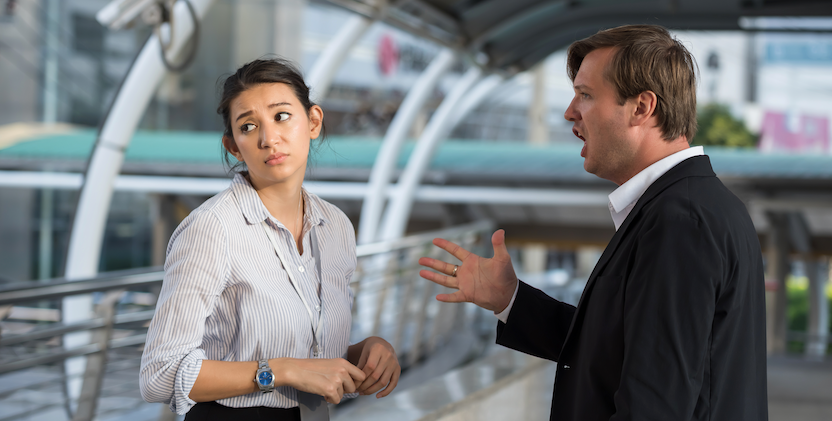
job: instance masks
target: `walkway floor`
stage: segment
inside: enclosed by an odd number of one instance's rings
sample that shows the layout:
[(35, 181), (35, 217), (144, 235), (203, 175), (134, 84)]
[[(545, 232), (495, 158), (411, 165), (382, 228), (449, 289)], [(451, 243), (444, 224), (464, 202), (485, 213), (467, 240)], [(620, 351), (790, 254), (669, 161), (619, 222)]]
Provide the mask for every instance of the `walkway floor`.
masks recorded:
[[(506, 419), (506, 411), (515, 419), (532, 421), (548, 419), (555, 364), (504, 349), (495, 351), (493, 355), (476, 361), (466, 366), (392, 394), (390, 398), (336, 412), (334, 421), (377, 421), (393, 419), (400, 421), (485, 421)], [(769, 421), (832, 421), (832, 359), (822, 362), (805, 361), (798, 356), (769, 358), (768, 366)]]
[[(360, 397), (370, 405), (347, 406), (345, 411), (335, 409), (333, 421), (378, 421), (394, 419), (398, 421), (434, 420), (449, 421), (485, 421), (506, 419), (506, 410), (516, 419), (535, 421), (548, 419), (552, 382), (554, 375), (554, 363), (540, 361), (535, 365), (535, 358), (503, 349), (501, 356), (486, 357), (464, 367), (416, 384), (405, 390), (397, 390), (389, 398), (377, 400), (372, 397)], [(832, 421), (832, 358), (822, 362), (812, 362), (794, 356), (769, 358), (768, 366), (769, 421)], [(128, 412), (114, 413), (99, 421), (158, 421), (163, 413), (168, 415), (168, 420), (181, 421), (184, 417), (171, 415), (163, 404), (145, 404), (136, 406), (131, 400), (119, 402), (132, 408)], [(28, 421), (67, 420), (63, 410), (57, 408), (51, 411), (39, 412), (23, 419)], [(15, 406), (8, 399), (0, 401), (0, 419), (10, 415)], [(20, 396), (7, 397), (21, 405)], [(37, 396), (41, 401), (49, 395), (41, 393)], [(514, 372), (520, 376), (508, 383)], [(103, 407), (117, 403), (107, 401)], [(519, 413), (517, 407), (526, 408)]]
[(827, 421), (832, 420), (832, 360), (827, 359), (823, 362), (815, 362), (805, 361), (796, 357), (773, 357), (769, 359), (768, 370), (769, 421)]

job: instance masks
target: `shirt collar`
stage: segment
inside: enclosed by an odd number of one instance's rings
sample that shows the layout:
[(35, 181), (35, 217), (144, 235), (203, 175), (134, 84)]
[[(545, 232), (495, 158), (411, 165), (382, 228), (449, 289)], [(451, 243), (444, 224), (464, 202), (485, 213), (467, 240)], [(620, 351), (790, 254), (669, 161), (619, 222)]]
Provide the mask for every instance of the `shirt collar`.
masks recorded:
[[(237, 173), (231, 184), (231, 189), (238, 201), (243, 215), (248, 224), (257, 224), (265, 220), (274, 219), (265, 206), (256, 191), (244, 175)], [(304, 218), (309, 221), (312, 225), (319, 225), (326, 220), (320, 207), (319, 198), (302, 187), (302, 193), (304, 196)]]
[[(670, 155), (658, 161), (644, 169), (619, 187), (609, 195), (610, 210), (614, 219), (617, 214), (628, 209), (632, 209), (632, 207), (650, 186), (654, 182), (672, 168), (681, 162), (694, 156), (704, 155), (704, 150), (702, 146), (691, 147)], [(616, 230), (619, 224), (616, 224)]]

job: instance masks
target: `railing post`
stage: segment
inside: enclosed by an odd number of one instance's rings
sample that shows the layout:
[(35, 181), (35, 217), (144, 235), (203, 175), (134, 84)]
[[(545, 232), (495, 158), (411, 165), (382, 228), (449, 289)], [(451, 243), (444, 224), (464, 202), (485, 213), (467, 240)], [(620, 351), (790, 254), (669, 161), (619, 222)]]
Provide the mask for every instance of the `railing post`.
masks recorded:
[(377, 257), (376, 263), (381, 263), (384, 268), (382, 271), (382, 281), (376, 306), (373, 322), (372, 336), (381, 336), (381, 318), (384, 313), (384, 308), (389, 289), (395, 284), (396, 278), (396, 273), (399, 268), (398, 259), (394, 253), (385, 253)]
[(426, 280), (423, 286), (423, 292), (416, 321), (417, 324), (414, 330), (413, 338), (411, 347), (408, 353), (408, 365), (412, 365), (416, 363), (421, 356), (423, 339), (427, 316), (427, 309), (429, 305), (439, 303), (432, 303), (431, 300), (434, 291), (437, 285)]
[[(396, 325), (393, 344), (394, 349), (398, 350), (402, 349), (405, 332), (408, 325), (410, 309), (410, 301), (413, 294), (414, 284), (422, 280), (417, 273), (403, 276), (405, 284), (403, 293), (401, 297), (401, 304), (398, 306), (400, 311)], [(407, 262), (416, 262), (421, 255), (426, 251), (424, 247), (415, 247), (407, 253)]]
[[(453, 304), (441, 302), (436, 302), (438, 309), (432, 322), (431, 331), (425, 350), (426, 353), (432, 353), (440, 342), (440, 338), (442, 336), (443, 325), (447, 326), (448, 322), (452, 322), (448, 320), (447, 314), (453, 309), (449, 306), (457, 306), (461, 304)], [(450, 293), (455, 292), (451, 289), (446, 287), (440, 287), (441, 293)]]
[(90, 421), (94, 419), (105, 371), (110, 340), (112, 336), (113, 324), (115, 313), (115, 305), (125, 290), (114, 290), (106, 293), (96, 309), (96, 315), (106, 321), (104, 327), (98, 328), (93, 337), (93, 343), (98, 345), (98, 351), (88, 357), (77, 409), (72, 419), (74, 421)]
[[(7, 305), (5, 306), (0, 306), (0, 321), (4, 320), (11, 312), (13, 306), (11, 305)], [(2, 326), (0, 326), (0, 335), (2, 335)], [(1, 342), (0, 345), (2, 345)]]

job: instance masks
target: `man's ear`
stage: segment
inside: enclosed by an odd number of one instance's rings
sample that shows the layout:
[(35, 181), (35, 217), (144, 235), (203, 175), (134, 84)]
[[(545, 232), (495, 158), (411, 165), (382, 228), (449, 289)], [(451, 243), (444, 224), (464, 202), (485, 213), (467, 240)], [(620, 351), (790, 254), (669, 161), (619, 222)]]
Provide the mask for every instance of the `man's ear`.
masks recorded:
[(233, 138), (224, 135), (222, 138), (222, 142), (225, 149), (235, 157), (238, 161), (242, 162), (244, 161), (242, 155), (239, 150)]
[(323, 119), (324, 115), (322, 110), (320, 106), (316, 105), (310, 107), (308, 114), (309, 115), (310, 135), (310, 139), (317, 139), (319, 136), (323, 127)]
[(633, 126), (637, 126), (642, 125), (652, 118), (656, 109), (658, 97), (654, 92), (649, 90), (641, 93), (636, 97), (634, 98), (635, 106), (633, 114), (631, 118), (631, 122)]

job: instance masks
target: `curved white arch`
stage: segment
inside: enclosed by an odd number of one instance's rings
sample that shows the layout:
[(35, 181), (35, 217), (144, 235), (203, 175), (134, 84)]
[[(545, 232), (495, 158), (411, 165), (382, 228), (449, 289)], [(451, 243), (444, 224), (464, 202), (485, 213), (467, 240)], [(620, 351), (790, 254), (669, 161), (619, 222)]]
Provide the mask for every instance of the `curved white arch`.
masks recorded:
[(368, 189), (363, 202), (359, 221), (358, 244), (364, 244), (376, 241), (377, 233), (386, 195), (385, 191), (394, 170), (399, 153), (413, 122), (440, 78), (456, 61), (456, 55), (452, 50), (445, 48), (435, 57), (410, 90), (395, 115), (386, 133), (382, 144), (374, 163), (368, 183)]
[[(147, 106), (166, 72), (161, 56), (161, 47), (158, 37), (154, 34), (148, 40), (131, 68), (120, 89), (102, 127), (85, 176), (70, 236), (65, 274), (67, 280), (76, 280), (92, 277), (97, 273), (106, 221), (113, 191), (114, 182), (120, 171), (124, 157), (124, 153)], [(176, 24), (173, 28), (172, 41), (167, 57), (175, 60), (194, 32), (194, 22), (186, 4), (178, 1), (173, 11)], [(67, 323), (88, 319), (92, 316), (92, 297), (88, 295), (65, 297), (62, 308), (62, 322)], [(84, 372), (86, 360), (83, 356), (66, 360), (67, 385), (68, 397), (73, 400), (79, 397), (83, 379), (78, 377)], [(90, 332), (78, 332), (64, 336), (64, 348), (72, 348), (86, 344), (90, 341)], [(197, 18), (201, 21), (214, 0), (190, 0)]]
[(361, 15), (353, 15), (339, 31), (317, 59), (306, 80), (311, 89), (313, 101), (317, 103), (325, 98), (335, 74), (354, 45), (366, 32), (374, 21)]
[[(492, 90), (502, 82), (502, 78), (494, 75), (482, 81), (482, 69), (474, 65), (462, 78), (444, 100), (428, 124), (409, 159), (384, 218), (381, 239), (400, 238), (404, 233), (411, 210), (416, 189), (421, 182), (422, 177), (437, 147), (455, 125), (483, 99)], [(471, 88), (479, 82), (476, 88)], [(459, 105), (466, 105), (464, 109)]]

